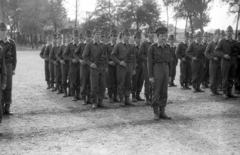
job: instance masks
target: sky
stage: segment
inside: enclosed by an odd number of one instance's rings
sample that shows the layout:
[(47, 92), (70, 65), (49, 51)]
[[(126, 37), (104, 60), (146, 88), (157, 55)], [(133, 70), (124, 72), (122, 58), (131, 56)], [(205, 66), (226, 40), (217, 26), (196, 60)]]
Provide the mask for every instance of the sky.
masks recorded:
[[(206, 31), (213, 29), (223, 29), (225, 30), (230, 24), (235, 30), (236, 24), (235, 22), (234, 24), (234, 16), (236, 15), (226, 13), (228, 12), (228, 5), (220, 4), (220, 1), (222, 0), (214, 0), (214, 4), (212, 6), (210, 13), (211, 22), (203, 29)], [(79, 7), (79, 14), (78, 19), (80, 23), (84, 22), (85, 21), (84, 19), (86, 16), (86, 11), (90, 12), (94, 11), (96, 5), (96, 1), (98, 0), (79, 0), (80, 3), (78, 9)], [(66, 1), (65, 5), (67, 9), (68, 16), (72, 19), (76, 18), (75, 17), (75, 0), (67, 0), (67, 3)], [(163, 20), (167, 21), (166, 7), (165, 9), (164, 5), (163, 7), (162, 0), (158, 0), (160, 4), (162, 9), (161, 12), (161, 20)], [(175, 24), (175, 22), (172, 17), (173, 15), (173, 10), (169, 10), (169, 23), (171, 24)], [(178, 28), (185, 28), (185, 21), (183, 20), (179, 20), (178, 24)]]

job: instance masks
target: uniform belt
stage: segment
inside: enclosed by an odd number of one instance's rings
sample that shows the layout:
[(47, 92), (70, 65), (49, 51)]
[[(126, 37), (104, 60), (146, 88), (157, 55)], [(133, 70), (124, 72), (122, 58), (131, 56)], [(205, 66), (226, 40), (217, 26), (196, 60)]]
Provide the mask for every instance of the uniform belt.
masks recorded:
[(160, 62), (158, 63), (153, 63), (153, 65), (159, 66), (168, 65), (168, 63), (166, 62)]

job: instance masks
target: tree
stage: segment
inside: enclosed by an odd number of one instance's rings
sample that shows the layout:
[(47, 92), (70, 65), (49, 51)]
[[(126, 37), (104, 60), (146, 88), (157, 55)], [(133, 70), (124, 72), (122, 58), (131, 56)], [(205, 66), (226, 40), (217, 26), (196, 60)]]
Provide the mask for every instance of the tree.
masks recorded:
[(238, 26), (239, 22), (240, 14), (240, 0), (223, 0), (223, 2), (227, 3), (229, 6), (229, 13), (236, 14), (237, 14), (236, 28), (235, 39), (237, 39)]

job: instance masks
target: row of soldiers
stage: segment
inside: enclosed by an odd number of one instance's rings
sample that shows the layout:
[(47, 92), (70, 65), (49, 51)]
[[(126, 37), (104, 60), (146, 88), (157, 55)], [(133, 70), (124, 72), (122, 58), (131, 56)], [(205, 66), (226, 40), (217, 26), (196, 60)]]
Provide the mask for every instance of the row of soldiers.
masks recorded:
[[(167, 36), (168, 31), (165, 27), (161, 27), (155, 30), (150, 26), (147, 31), (147, 39), (141, 44), (141, 33), (137, 31), (134, 35), (134, 44), (129, 44), (130, 32), (126, 29), (120, 33), (120, 42), (116, 43), (118, 34), (116, 30), (112, 30), (109, 37), (111, 42), (105, 43), (100, 39), (105, 37), (98, 27), (93, 30), (93, 34), (89, 29), (85, 33), (85, 41), (76, 29), (74, 32), (73, 40), (69, 32), (66, 36), (66, 44), (62, 46), (62, 39), (61, 35), (53, 34), (53, 44), (51, 44), (51, 37), (48, 37), (48, 44), (43, 47), (40, 55), (45, 61), (45, 72), (48, 88), (59, 93), (63, 92), (65, 97), (72, 95), (74, 102), (82, 97), (82, 104), (85, 105), (92, 102), (92, 108), (102, 107), (105, 96), (105, 88), (108, 87), (108, 94), (110, 103), (119, 102), (121, 106), (132, 105), (129, 97), (132, 93), (132, 102), (145, 101), (139, 96), (144, 83), (145, 87), (144, 94), (146, 98), (146, 104), (151, 104), (154, 112), (154, 119), (158, 120), (159, 118), (170, 119), (165, 113), (165, 109), (167, 101), (167, 94), (168, 86), (176, 86), (174, 82), (176, 74), (176, 69), (179, 58), (180, 62), (180, 83), (183, 90), (192, 89), (188, 87), (193, 84), (193, 93), (204, 92), (200, 87), (201, 83), (206, 89), (210, 80), (211, 95), (219, 95), (218, 88), (222, 83), (223, 94), (224, 98), (237, 97), (231, 93), (233, 80), (237, 81), (235, 77), (231, 77), (236, 70), (226, 66), (224, 59), (227, 54), (230, 58), (229, 64), (234, 67), (238, 56), (238, 49), (237, 42), (232, 39), (232, 32), (230, 26), (226, 32), (227, 36), (219, 41), (221, 34), (223, 37), (223, 31), (216, 30), (213, 36), (213, 41), (208, 43), (209, 39), (207, 33), (203, 33), (203, 40), (201, 32), (197, 32), (193, 37), (189, 33), (185, 33), (183, 42), (179, 43), (177, 47), (174, 44), (174, 35)], [(239, 83), (236, 81), (236, 93), (239, 89)], [(155, 33), (157, 36), (157, 42), (154, 42)], [(67, 93), (67, 87), (71, 89)], [(166, 43), (168, 39), (169, 44)]]

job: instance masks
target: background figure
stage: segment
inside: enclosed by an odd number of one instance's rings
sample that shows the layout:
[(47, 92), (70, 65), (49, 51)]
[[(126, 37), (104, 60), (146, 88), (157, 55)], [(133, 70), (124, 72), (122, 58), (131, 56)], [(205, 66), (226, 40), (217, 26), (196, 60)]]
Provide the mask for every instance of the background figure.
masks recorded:
[(172, 87), (176, 87), (177, 85), (176, 86), (174, 82), (176, 74), (176, 69), (178, 62), (178, 60), (175, 53), (176, 49), (176, 46), (174, 46), (174, 35), (172, 34), (170, 35), (169, 35), (168, 39), (170, 43), (169, 45), (170, 45), (171, 61), (171, 65), (170, 70), (172, 77), (171, 76), (171, 81), (169, 82), (169, 86)]
[(57, 42), (58, 37), (57, 39), (57, 34), (54, 34), (53, 37), (53, 45), (50, 52), (49, 56), (49, 60), (50, 76), (50, 84), (52, 88), (51, 92), (52, 91), (53, 92), (57, 90), (57, 86), (56, 88), (54, 85), (56, 82), (55, 75), (56, 77), (55, 71), (55, 67), (56, 63), (55, 65), (56, 61), (55, 63), (56, 59), (55, 55), (58, 51)]
[[(204, 70), (203, 74), (202, 87), (203, 88), (209, 88), (209, 63), (210, 63), (209, 59), (205, 56)], [(204, 47), (204, 51), (205, 51), (208, 45), (208, 41), (210, 36), (209, 37), (209, 33), (205, 32), (204, 32), (203, 36), (203, 40), (202, 43)]]

